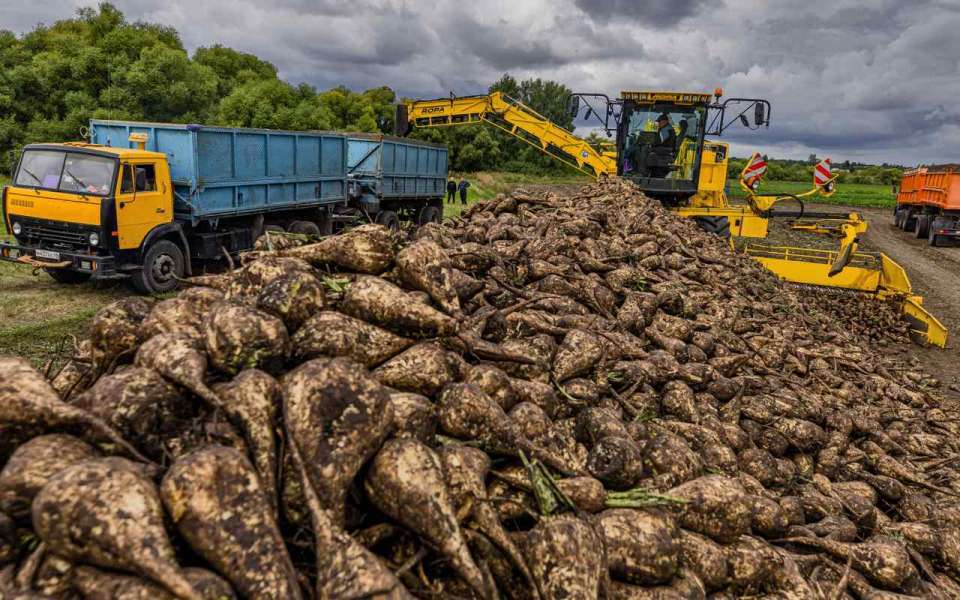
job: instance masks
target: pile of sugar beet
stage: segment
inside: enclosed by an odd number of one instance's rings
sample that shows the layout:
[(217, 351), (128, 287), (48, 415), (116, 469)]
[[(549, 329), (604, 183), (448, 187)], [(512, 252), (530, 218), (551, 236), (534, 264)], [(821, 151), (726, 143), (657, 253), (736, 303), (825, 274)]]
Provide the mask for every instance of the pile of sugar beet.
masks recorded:
[(939, 382), (875, 350), (877, 330), (897, 341), (906, 331), (891, 308), (828, 294), (819, 297), (784, 286), (758, 264), (616, 179), (566, 194), (517, 192), (473, 206), (452, 223), (424, 226), (404, 240), (378, 225), (365, 225), (317, 242), (268, 233), (228, 274), (195, 276), (181, 293), (170, 299), (125, 298), (100, 310), (67, 366), (46, 375), (21, 358), (0, 357), (0, 598), (116, 599), (501, 598), (509, 599), (846, 598), (960, 597), (960, 480), (957, 473), (960, 420), (938, 395)]

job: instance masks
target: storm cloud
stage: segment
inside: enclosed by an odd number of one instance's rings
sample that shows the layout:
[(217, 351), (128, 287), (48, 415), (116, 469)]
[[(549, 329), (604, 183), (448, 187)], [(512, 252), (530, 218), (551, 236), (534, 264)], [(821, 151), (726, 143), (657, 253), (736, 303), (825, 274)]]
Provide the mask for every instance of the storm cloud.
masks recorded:
[[(773, 104), (771, 128), (752, 132), (733, 126), (725, 135), (739, 156), (757, 149), (773, 156), (804, 158), (811, 153), (834, 158), (906, 164), (960, 160), (960, 22), (960, 1), (844, 0), (725, 0), (491, 0), (480, 3), (446, 2), (442, 0), (186, 0), (113, 0), (129, 19), (157, 22), (176, 27), (188, 49), (219, 43), (255, 54), (275, 64), (285, 79), (324, 88), (341, 84), (360, 89), (387, 84), (403, 95), (422, 98), (479, 93), (506, 71), (518, 78), (538, 77), (559, 80), (576, 91), (616, 94), (627, 89), (667, 89), (709, 91), (722, 86), (728, 97), (763, 97)], [(0, 0), (0, 27), (20, 32), (70, 15), (90, 0), (50, 0), (40, 3)]]

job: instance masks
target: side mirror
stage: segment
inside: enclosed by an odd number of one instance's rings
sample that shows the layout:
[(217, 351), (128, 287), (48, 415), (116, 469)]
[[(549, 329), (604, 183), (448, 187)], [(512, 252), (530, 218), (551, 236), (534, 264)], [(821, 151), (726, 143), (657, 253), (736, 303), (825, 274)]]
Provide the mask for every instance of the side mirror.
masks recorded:
[(760, 102), (755, 102), (755, 108), (754, 121), (756, 126), (764, 125), (765, 121), (765, 110), (764, 105)]
[(744, 114), (739, 114), (739, 118), (743, 126), (747, 127), (751, 127), (747, 118)]
[(585, 114), (584, 118), (588, 120), (591, 116), (592, 116), (593, 112), (591, 108), (588, 108)]
[(579, 112), (580, 108), (580, 96), (571, 96), (568, 101), (568, 107), (567, 105), (569, 116), (572, 118), (576, 118)]

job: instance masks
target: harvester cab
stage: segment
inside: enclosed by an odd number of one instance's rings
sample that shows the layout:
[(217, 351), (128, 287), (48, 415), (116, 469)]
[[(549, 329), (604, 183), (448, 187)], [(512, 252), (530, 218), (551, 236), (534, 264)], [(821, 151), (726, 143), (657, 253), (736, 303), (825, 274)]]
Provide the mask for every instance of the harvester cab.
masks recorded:
[(599, 124), (611, 138), (615, 135), (615, 174), (633, 180), (645, 193), (671, 206), (679, 206), (697, 202), (697, 197), (703, 197), (701, 201), (719, 204), (718, 194), (722, 193), (726, 180), (728, 145), (706, 138), (722, 135), (723, 131), (736, 122), (750, 128), (768, 127), (770, 120), (770, 103), (764, 99), (750, 98), (731, 98), (721, 102), (722, 92), (718, 87), (714, 94), (654, 91), (623, 91), (618, 99), (612, 100), (604, 94), (575, 93), (570, 96), (568, 106), (571, 118), (583, 117), (588, 123)]

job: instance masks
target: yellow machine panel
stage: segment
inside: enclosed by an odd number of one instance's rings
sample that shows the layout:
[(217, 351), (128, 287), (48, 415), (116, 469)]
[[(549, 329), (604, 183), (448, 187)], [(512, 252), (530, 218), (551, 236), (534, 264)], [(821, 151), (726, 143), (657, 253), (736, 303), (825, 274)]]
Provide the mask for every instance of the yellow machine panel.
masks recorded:
[(648, 91), (622, 91), (620, 95), (621, 99), (626, 100), (631, 100), (637, 103), (648, 104), (660, 102), (665, 102), (684, 105), (709, 104), (712, 99), (712, 94), (681, 92)]

